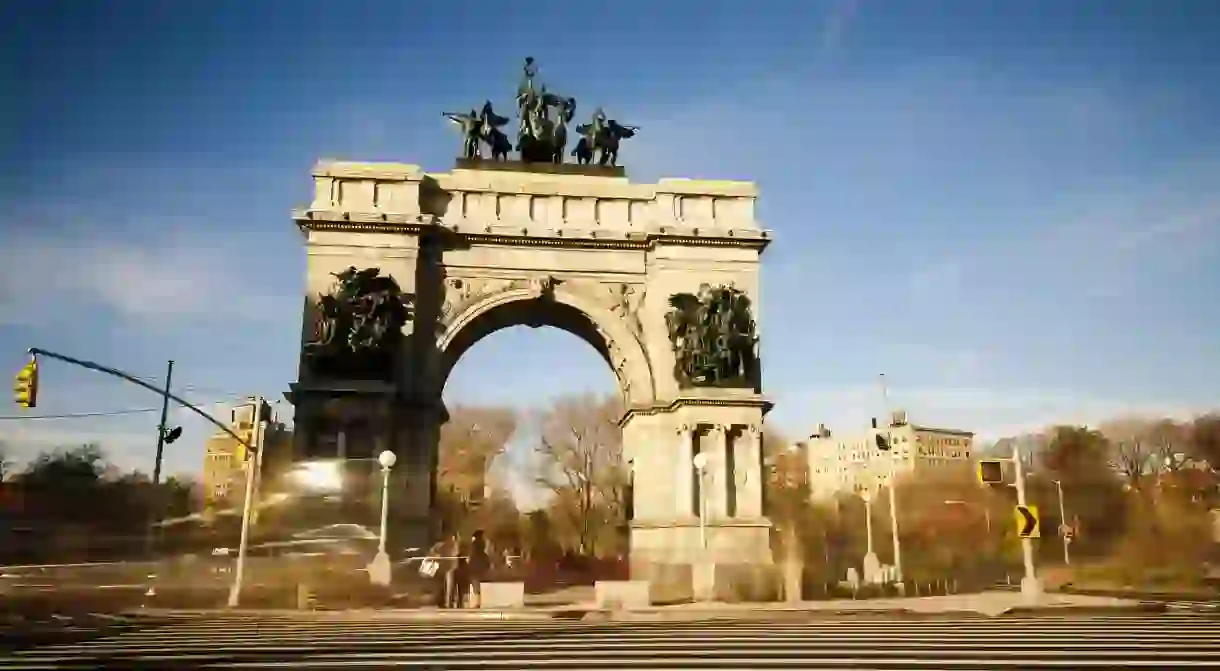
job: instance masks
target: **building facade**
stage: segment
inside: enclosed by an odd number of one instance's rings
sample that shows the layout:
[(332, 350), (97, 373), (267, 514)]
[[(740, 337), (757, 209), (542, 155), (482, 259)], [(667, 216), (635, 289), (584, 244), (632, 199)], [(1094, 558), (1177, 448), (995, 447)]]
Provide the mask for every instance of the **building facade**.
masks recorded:
[[(246, 448), (227, 433), (217, 430), (206, 442), (203, 475), (204, 502), (208, 507), (236, 505), (244, 498)], [(291, 432), (282, 422), (270, 421), (264, 435), (264, 455), (260, 477), (275, 470), (286, 447), (291, 445)], [(249, 397), (231, 409), (228, 423), (231, 430), (245, 441), (251, 442), (255, 428), (255, 397)], [(269, 409), (264, 403), (264, 412), (270, 414)]]
[[(816, 499), (824, 499), (841, 492), (854, 493), (873, 491), (889, 484), (891, 476), (938, 474), (967, 467), (973, 461), (974, 433), (966, 430), (930, 427), (909, 423), (904, 412), (894, 412), (887, 424), (873, 427), (852, 434), (838, 435), (822, 424), (807, 441), (804, 450), (807, 457), (811, 496)], [(883, 450), (879, 440), (884, 440), (891, 449)]]

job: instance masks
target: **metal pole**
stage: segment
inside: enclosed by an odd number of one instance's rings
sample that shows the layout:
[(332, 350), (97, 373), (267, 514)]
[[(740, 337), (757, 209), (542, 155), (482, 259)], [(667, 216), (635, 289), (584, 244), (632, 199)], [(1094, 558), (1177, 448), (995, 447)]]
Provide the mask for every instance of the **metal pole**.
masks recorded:
[(901, 550), (899, 526), (897, 518), (896, 495), (896, 480), (897, 472), (896, 455), (892, 455), (896, 458), (891, 460), (891, 470), (889, 488), (889, 501), (893, 542), (895, 580), (896, 586), (900, 593), (903, 591), (903, 578)]
[(386, 554), (388, 518), (388, 503), (390, 476), (390, 468), (383, 466), (382, 471), (383, 480), (380, 522), (379, 545), (378, 553)]
[[(269, 416), (259, 438), (258, 462), (258, 466), (255, 470), (255, 477), (254, 490), (256, 493), (261, 491), (262, 483), (262, 473), (263, 453), (266, 449), (267, 441), (266, 429), (278, 425), (278, 410), (274, 407), (269, 407)], [(259, 517), (262, 509), (262, 505), (257, 505), (252, 509), (251, 518), (251, 526), (258, 526)]]
[(160, 419), (157, 429), (158, 436), (156, 444), (151, 496), (149, 515), (149, 528), (146, 540), (146, 549), (150, 558), (155, 556), (155, 552), (157, 528), (155, 524), (163, 515), (162, 505), (163, 501), (159, 488), (163, 459), (171, 386), (174, 361), (169, 359), (168, 363)]
[[(889, 441), (890, 437), (887, 433), (887, 443), (891, 450), (891, 463), (889, 489), (891, 525), (894, 561), (895, 585), (901, 595), (904, 591), (903, 576), (901, 556), (901, 546), (899, 526), (897, 517), (896, 496), (897, 464), (898, 453), (893, 451), (894, 447)], [(879, 377), (883, 399), (883, 420), (890, 427), (894, 422), (889, 405), (888, 389), (885, 374), (881, 373)]]
[(707, 511), (707, 495), (704, 469), (700, 468), (698, 471), (699, 475), (700, 492), (700, 536), (701, 546), (705, 552), (708, 548), (707, 529), (706, 525)]
[(246, 489), (244, 499), (238, 555), (236, 560), (234, 580), (229, 593), (228, 606), (232, 608), (238, 606), (243, 585), (246, 560), (248, 549), (251, 514), (255, 497), (256, 473), (260, 464), (262, 436), (266, 423), (261, 422), (262, 396), (255, 398), (255, 429), (251, 447), (254, 452), (246, 459)]
[(174, 361), (169, 359), (165, 384), (165, 389), (158, 428), (158, 437), (156, 445), (155, 460), (152, 482), (154, 486), (159, 485), (163, 458), (168, 410)]
[[(1041, 590), (1035, 571), (1032, 539), (1024, 537), (1021, 541), (1025, 576), (1022, 580), (1021, 587), (1021, 594), (1028, 599), (1036, 599), (1040, 596)], [(1025, 479), (1019, 446), (1013, 445), (1013, 459), (1015, 471), (1015, 485), (1018, 505), (1025, 506), (1026, 502)]]
[(1060, 479), (1055, 481), (1057, 487), (1060, 516), (1060, 533), (1062, 540), (1064, 559), (1065, 565), (1070, 565), (1069, 539), (1066, 532), (1067, 526), (1063, 489)]

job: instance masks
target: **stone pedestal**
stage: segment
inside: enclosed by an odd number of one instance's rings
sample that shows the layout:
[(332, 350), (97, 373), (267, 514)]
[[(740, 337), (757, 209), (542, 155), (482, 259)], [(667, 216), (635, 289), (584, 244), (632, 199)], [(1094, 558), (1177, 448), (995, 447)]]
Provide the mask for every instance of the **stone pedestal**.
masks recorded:
[[(696, 598), (730, 601), (770, 600), (777, 596), (782, 582), (770, 549), (770, 521), (762, 516), (762, 416), (771, 404), (750, 390), (692, 390), (670, 404), (647, 411), (629, 411), (623, 421), (624, 453), (634, 467), (633, 508), (636, 516), (631, 523), (631, 578), (651, 581), (654, 601), (667, 602)], [(706, 453), (708, 463), (702, 474), (693, 467), (693, 456)]]
[[(360, 524), (376, 534), (380, 524), (381, 478), (376, 456), (388, 449), (398, 458), (390, 476), (389, 499), (388, 548), (392, 557), (411, 547), (427, 549), (433, 536), (430, 521), (434, 445), (428, 442), (435, 421), (419, 421), (419, 412), (401, 399), (396, 384), (356, 380), (312, 380), (294, 384), (285, 396), (295, 406), (294, 461), (339, 459), (344, 462), (344, 491), (331, 496), (300, 496), (294, 503), (297, 509), (284, 512), (292, 527), (315, 528), (336, 523)], [(283, 488), (292, 490), (292, 483), (281, 483)]]

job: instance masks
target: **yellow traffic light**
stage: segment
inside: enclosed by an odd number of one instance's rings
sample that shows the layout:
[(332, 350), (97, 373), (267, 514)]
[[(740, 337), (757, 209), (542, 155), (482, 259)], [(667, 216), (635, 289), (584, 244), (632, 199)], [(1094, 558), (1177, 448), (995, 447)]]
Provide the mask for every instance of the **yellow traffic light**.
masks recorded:
[(984, 484), (999, 484), (1003, 483), (1003, 471), (1002, 462), (998, 460), (983, 460), (978, 463), (978, 477), (980, 482)]
[(17, 374), (14, 384), (14, 399), (17, 405), (27, 408), (35, 408), (37, 403), (38, 381), (38, 367), (36, 358), (32, 358)]

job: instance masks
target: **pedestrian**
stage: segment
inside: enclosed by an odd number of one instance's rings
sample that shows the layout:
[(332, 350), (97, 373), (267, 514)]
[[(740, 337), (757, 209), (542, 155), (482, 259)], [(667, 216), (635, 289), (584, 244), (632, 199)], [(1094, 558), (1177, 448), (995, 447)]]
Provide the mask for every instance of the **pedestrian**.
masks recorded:
[(440, 608), (447, 608), (451, 607), (454, 588), (454, 578), (455, 562), (453, 558), (456, 553), (456, 537), (448, 536), (433, 545), (425, 562), (433, 562), (432, 572), (430, 577), (433, 582), (433, 587), (436, 599), (436, 606)]
[(468, 576), (472, 598), (472, 605), (481, 606), (481, 582), (486, 578), (491, 566), (490, 554), (483, 530), (476, 530), (472, 536), (470, 546)]
[(457, 545), (458, 549), (456, 553), (457, 557), (453, 575), (452, 608), (463, 608), (470, 585), (470, 543), (460, 540)]

